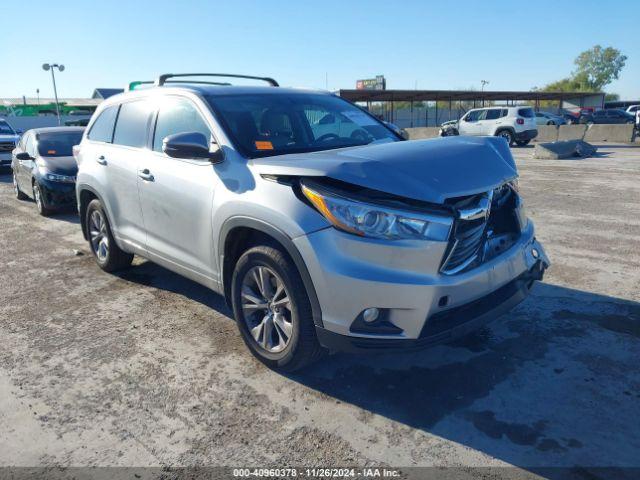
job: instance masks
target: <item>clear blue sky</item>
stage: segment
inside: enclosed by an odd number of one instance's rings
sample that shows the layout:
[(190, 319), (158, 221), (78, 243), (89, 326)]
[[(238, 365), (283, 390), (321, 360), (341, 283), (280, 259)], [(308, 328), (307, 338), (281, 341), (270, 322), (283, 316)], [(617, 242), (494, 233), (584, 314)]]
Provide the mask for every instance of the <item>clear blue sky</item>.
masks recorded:
[(43, 96), (52, 96), (50, 75), (41, 69), (42, 62), (62, 62), (68, 69), (59, 75), (59, 96), (89, 96), (94, 87), (121, 87), (131, 80), (151, 79), (161, 72), (211, 71), (268, 75), (277, 78), (282, 85), (325, 88), (326, 75), (329, 89), (354, 88), (356, 79), (385, 74), (389, 88), (415, 88), (428, 89), (480, 88), (480, 79), (490, 80), (487, 89), (527, 90), (569, 75), (576, 55), (596, 44), (618, 48), (629, 57), (620, 79), (606, 88), (628, 99), (640, 99), (640, 51), (639, 36), (640, 0), (501, 1), (440, 0), (436, 1), (277, 0), (173, 1), (156, 0), (104, 1), (13, 0), (3, 3), (0, 97), (34, 96), (37, 87)]

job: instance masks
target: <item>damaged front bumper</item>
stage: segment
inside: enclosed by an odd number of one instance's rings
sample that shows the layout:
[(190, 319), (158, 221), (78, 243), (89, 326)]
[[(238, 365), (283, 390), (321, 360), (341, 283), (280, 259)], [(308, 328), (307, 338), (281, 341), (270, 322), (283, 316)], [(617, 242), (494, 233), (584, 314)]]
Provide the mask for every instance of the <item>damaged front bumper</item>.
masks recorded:
[[(315, 326), (319, 342), (329, 350), (350, 351), (402, 350), (422, 347), (453, 340), (474, 330), (505, 313), (526, 298), (535, 280), (540, 280), (550, 263), (543, 248), (535, 238), (533, 224), (530, 222), (519, 238), (509, 249), (498, 256), (470, 270), (451, 276), (438, 273), (438, 265), (424, 265), (423, 259), (437, 257), (438, 248), (447, 248), (430, 242), (419, 249), (407, 245), (400, 249), (397, 245), (387, 248), (382, 244), (339, 232), (334, 229), (327, 229), (296, 239), (297, 246), (308, 267), (322, 306), (322, 325)], [(372, 328), (366, 333), (354, 328), (365, 309), (373, 308), (380, 310), (384, 325), (377, 334)]]

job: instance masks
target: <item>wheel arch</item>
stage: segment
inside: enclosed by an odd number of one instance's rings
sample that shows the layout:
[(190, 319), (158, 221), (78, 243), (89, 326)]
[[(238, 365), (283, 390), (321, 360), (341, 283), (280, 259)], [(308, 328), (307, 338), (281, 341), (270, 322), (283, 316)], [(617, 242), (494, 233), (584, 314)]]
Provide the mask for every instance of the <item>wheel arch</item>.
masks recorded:
[(229, 306), (231, 305), (231, 278), (233, 271), (233, 267), (242, 253), (252, 246), (263, 243), (274, 243), (282, 248), (292, 261), (300, 274), (311, 304), (313, 321), (315, 325), (322, 327), (322, 313), (316, 292), (311, 277), (302, 257), (292, 240), (287, 234), (270, 224), (251, 217), (238, 216), (227, 219), (222, 226), (219, 236), (218, 247), (218, 255), (220, 270), (220, 279), (225, 298)]
[(95, 189), (87, 185), (82, 185), (77, 188), (78, 206), (78, 210), (82, 232), (85, 240), (88, 240), (88, 234), (86, 222), (86, 212), (88, 204), (94, 199), (99, 200), (106, 215), (109, 225), (113, 225), (110, 214), (106, 205), (102, 198)]

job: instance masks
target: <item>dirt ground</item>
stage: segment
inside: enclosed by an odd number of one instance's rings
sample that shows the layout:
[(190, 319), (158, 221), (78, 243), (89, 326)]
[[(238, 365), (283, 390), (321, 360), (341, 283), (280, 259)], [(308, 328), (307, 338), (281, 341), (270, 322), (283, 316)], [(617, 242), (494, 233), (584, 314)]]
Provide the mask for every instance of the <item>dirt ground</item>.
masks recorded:
[(137, 258), (133, 268), (116, 276), (101, 272), (94, 263), (72, 212), (47, 219), (37, 215), (34, 203), (14, 199), (10, 174), (0, 174), (0, 466), (287, 466), (518, 466), (530, 472), (539, 467), (560, 466), (586, 472), (592, 467), (640, 467), (640, 147), (602, 145), (596, 159), (555, 161), (534, 160), (531, 148), (513, 149), (521, 172), (520, 189), (553, 266), (528, 300), (478, 333), (457, 343), (410, 354), (366, 356), (332, 355), (303, 373), (287, 376), (270, 371), (254, 360), (245, 348), (221, 296), (155, 265)]

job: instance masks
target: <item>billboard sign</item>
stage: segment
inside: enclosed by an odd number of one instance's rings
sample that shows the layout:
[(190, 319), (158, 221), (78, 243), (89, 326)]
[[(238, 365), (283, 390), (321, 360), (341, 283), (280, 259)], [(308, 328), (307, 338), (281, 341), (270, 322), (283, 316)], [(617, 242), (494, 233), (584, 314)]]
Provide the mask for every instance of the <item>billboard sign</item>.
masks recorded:
[(383, 75), (379, 75), (372, 79), (357, 80), (356, 85), (356, 89), (361, 90), (386, 90), (386, 81)]

